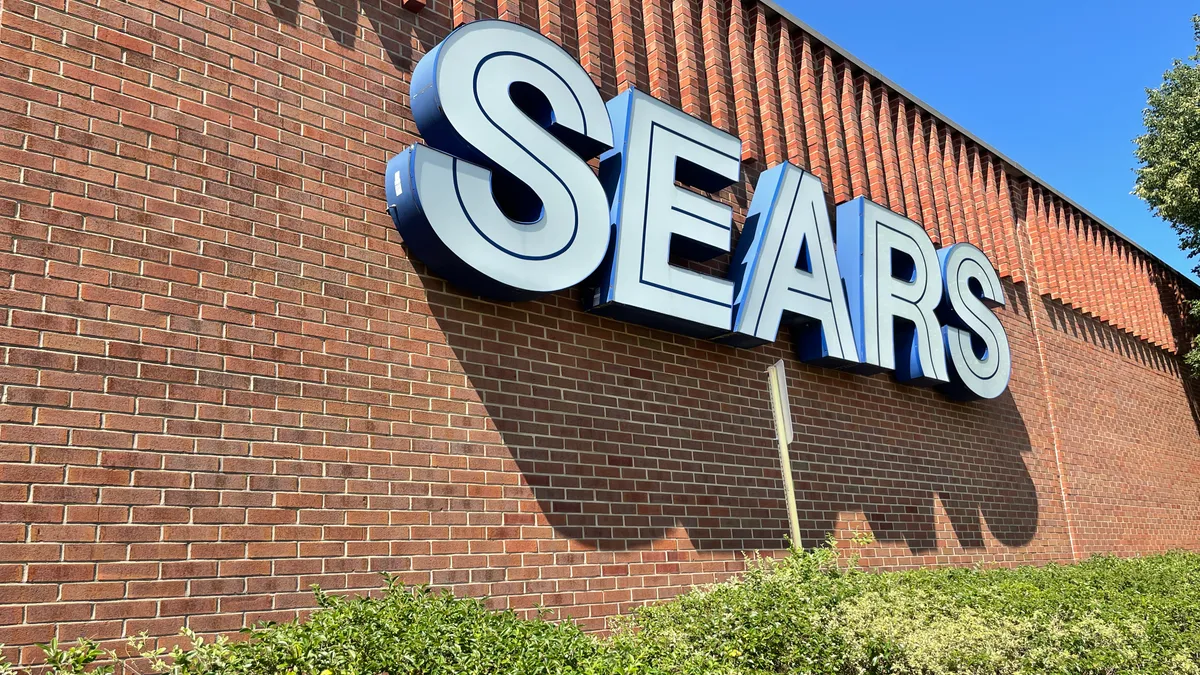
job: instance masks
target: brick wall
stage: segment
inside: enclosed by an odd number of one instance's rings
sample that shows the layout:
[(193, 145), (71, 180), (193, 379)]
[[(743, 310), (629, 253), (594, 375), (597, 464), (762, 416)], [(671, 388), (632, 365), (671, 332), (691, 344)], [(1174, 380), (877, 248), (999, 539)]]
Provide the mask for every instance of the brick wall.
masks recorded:
[[(860, 552), (869, 567), (1063, 561), (1106, 550), (1127, 554), (1200, 544), (1194, 481), (1200, 474), (1200, 443), (1193, 401), (1174, 350), (1185, 343), (1178, 303), (1193, 287), (1029, 177), (805, 31), (761, 5), (724, 0), (457, 0), (414, 14), (385, 1), (0, 0), (0, 640), (29, 659), (33, 642), (73, 637), (230, 630), (260, 619), (287, 619), (310, 604), (310, 584), (336, 590), (376, 588), (383, 570), (525, 611), (539, 604), (598, 629), (607, 616), (740, 570), (743, 551), (781, 548), (787, 527), (762, 371), (786, 356), (799, 441), (792, 446), (805, 543), (870, 529), (879, 541)], [(936, 242), (972, 241), (989, 253), (1005, 278), (1008, 306), (1000, 312), (1015, 355), (1011, 390), (995, 401), (959, 405), (933, 392), (797, 364), (783, 340), (767, 348), (737, 350), (581, 313), (577, 290), (518, 305), (480, 301), (454, 290), (409, 257), (383, 210), (384, 161), (414, 139), (406, 83), (415, 61), (459, 21), (498, 16), (535, 26), (577, 56), (608, 97), (633, 84), (739, 135), (745, 143), (745, 183), (722, 196), (743, 213), (757, 172), (787, 158), (823, 178), (831, 203), (864, 194), (924, 224)]]

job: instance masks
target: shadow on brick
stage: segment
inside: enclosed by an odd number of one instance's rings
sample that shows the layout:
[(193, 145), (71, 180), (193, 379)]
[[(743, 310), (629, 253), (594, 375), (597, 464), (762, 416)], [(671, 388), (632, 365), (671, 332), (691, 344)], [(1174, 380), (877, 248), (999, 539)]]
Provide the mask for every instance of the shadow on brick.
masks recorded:
[[(688, 548), (737, 552), (786, 547), (786, 514), (765, 386), (765, 367), (783, 353), (784, 339), (769, 348), (739, 350), (581, 313), (577, 291), (560, 293), (537, 302), (508, 304), (485, 301), (458, 293), (416, 264), (428, 292), (432, 312), (519, 469), (545, 521), (559, 536), (596, 549)], [(1010, 394), (985, 402), (957, 404), (932, 391), (898, 385), (886, 376), (864, 377), (792, 362), (787, 365), (798, 437), (792, 448), (804, 546), (820, 545), (844, 512), (862, 512), (878, 541), (903, 542), (915, 553), (939, 548), (938, 529), (952, 528), (955, 548), (985, 548), (984, 526), (1002, 546), (1027, 545), (1038, 531), (1039, 497), (1024, 458), (1032, 450), (1029, 433)], [(935, 495), (944, 507), (945, 518), (939, 521)]]
[[(417, 14), (402, 9), (400, 2), (389, 2), (385, 0), (314, 0), (322, 21), (330, 36), (341, 46), (350, 49), (355, 49), (360, 41), (358, 22), (360, 9), (366, 16), (382, 48), (395, 68), (407, 76), (416, 65), (412, 47), (413, 41), (419, 41), (423, 46), (422, 52), (427, 51), (434, 36), (426, 30), (419, 30), (417, 26)], [(301, 0), (270, 0), (268, 4), (275, 17), (282, 23), (293, 26), (299, 25), (301, 14)], [(439, 18), (434, 13), (420, 15), (425, 22)], [(438, 34), (443, 35), (449, 27), (441, 27)]]

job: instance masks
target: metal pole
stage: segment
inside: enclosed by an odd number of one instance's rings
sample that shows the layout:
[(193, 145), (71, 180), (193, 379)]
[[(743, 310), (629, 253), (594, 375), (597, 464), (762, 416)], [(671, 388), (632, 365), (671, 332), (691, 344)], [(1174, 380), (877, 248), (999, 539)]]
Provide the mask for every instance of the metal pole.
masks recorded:
[(793, 436), (790, 405), (786, 388), (784, 362), (780, 360), (767, 370), (769, 388), (778, 445), (781, 469), (785, 490), (792, 547), (798, 550), (801, 546), (800, 531), (794, 484), (790, 461), (789, 446)]

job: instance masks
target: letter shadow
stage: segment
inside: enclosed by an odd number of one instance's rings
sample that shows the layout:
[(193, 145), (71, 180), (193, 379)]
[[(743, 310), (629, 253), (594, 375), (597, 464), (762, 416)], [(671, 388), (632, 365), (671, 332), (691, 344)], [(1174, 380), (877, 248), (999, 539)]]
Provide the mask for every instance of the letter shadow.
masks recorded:
[[(377, 36), (382, 47), (395, 68), (407, 76), (415, 66), (412, 45), (414, 40), (421, 40), (424, 54), (431, 46), (430, 42), (435, 35), (445, 35), (449, 30), (449, 25), (431, 27), (430, 22), (447, 22), (433, 12), (414, 13), (403, 9), (400, 3), (386, 0), (314, 0), (322, 21), (330, 36), (342, 47), (352, 49), (356, 47), (358, 36), (358, 9), (362, 9)], [(268, 5), (276, 19), (285, 24), (295, 26), (299, 24), (301, 0), (269, 0)], [(421, 30), (417, 25), (418, 15), (421, 20)]]
[(1023, 456), (1032, 450), (1028, 432), (1008, 391), (995, 400), (959, 403), (937, 398), (938, 394), (908, 392), (879, 375), (862, 384), (862, 401), (876, 401), (880, 394), (870, 390), (881, 384), (888, 400), (838, 412), (825, 400), (800, 399), (804, 408), (819, 413), (797, 423), (802, 430), (791, 447), (804, 547), (818, 545), (844, 512), (861, 511), (877, 541), (902, 542), (914, 553), (939, 549), (935, 496), (939, 500), (958, 546), (965, 550), (985, 547), (984, 525), (1000, 544), (1011, 547), (1028, 544), (1036, 534), (1039, 514), (1038, 493)]
[[(495, 303), (459, 293), (415, 263), (426, 287), (431, 312), (548, 524), (561, 536), (600, 550), (628, 550), (648, 547), (685, 529), (691, 546), (700, 550), (744, 551), (786, 548), (787, 516), (766, 389), (765, 369), (775, 358), (767, 348), (739, 350), (580, 312), (578, 291), (559, 293), (539, 302)], [(878, 541), (903, 541), (914, 552), (938, 548), (934, 495), (939, 497), (961, 548), (984, 546), (983, 524), (1005, 546), (1020, 546), (1034, 538), (1038, 522), (1038, 495), (1022, 456), (1031, 449), (1028, 432), (1009, 393), (991, 402), (955, 403), (932, 391), (899, 386), (885, 376), (865, 377), (788, 362), (789, 381), (797, 440), (790, 446), (805, 547), (820, 544), (844, 511), (862, 511)]]

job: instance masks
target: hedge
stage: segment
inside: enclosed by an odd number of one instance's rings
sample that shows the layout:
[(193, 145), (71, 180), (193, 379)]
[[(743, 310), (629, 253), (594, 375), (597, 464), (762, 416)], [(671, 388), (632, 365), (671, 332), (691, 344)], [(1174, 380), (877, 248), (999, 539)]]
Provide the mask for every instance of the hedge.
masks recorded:
[[(556, 623), (487, 610), (479, 600), (454, 598), (450, 593), (405, 586), (390, 578), (379, 597), (340, 597), (317, 591), (318, 608), (307, 620), (249, 627), (243, 639), (207, 641), (187, 631), (192, 647), (169, 652), (145, 649), (145, 639), (134, 638), (129, 657), (106, 651), (85, 640), (74, 646), (45, 645), (48, 663), (33, 670), (52, 674), (111, 673), (114, 663), (136, 672), (176, 675), (658, 675), (871, 674), (904, 673), (1039, 674), (1200, 673), (1200, 555), (1184, 552), (1130, 559), (1097, 556), (1080, 564), (1006, 569), (942, 569), (870, 574), (840, 560), (836, 545), (777, 559), (752, 557), (746, 572), (727, 582), (696, 589), (667, 602), (641, 608), (614, 622), (610, 636), (587, 635), (570, 622)], [(0, 664), (0, 675), (14, 670), (10, 664)]]

